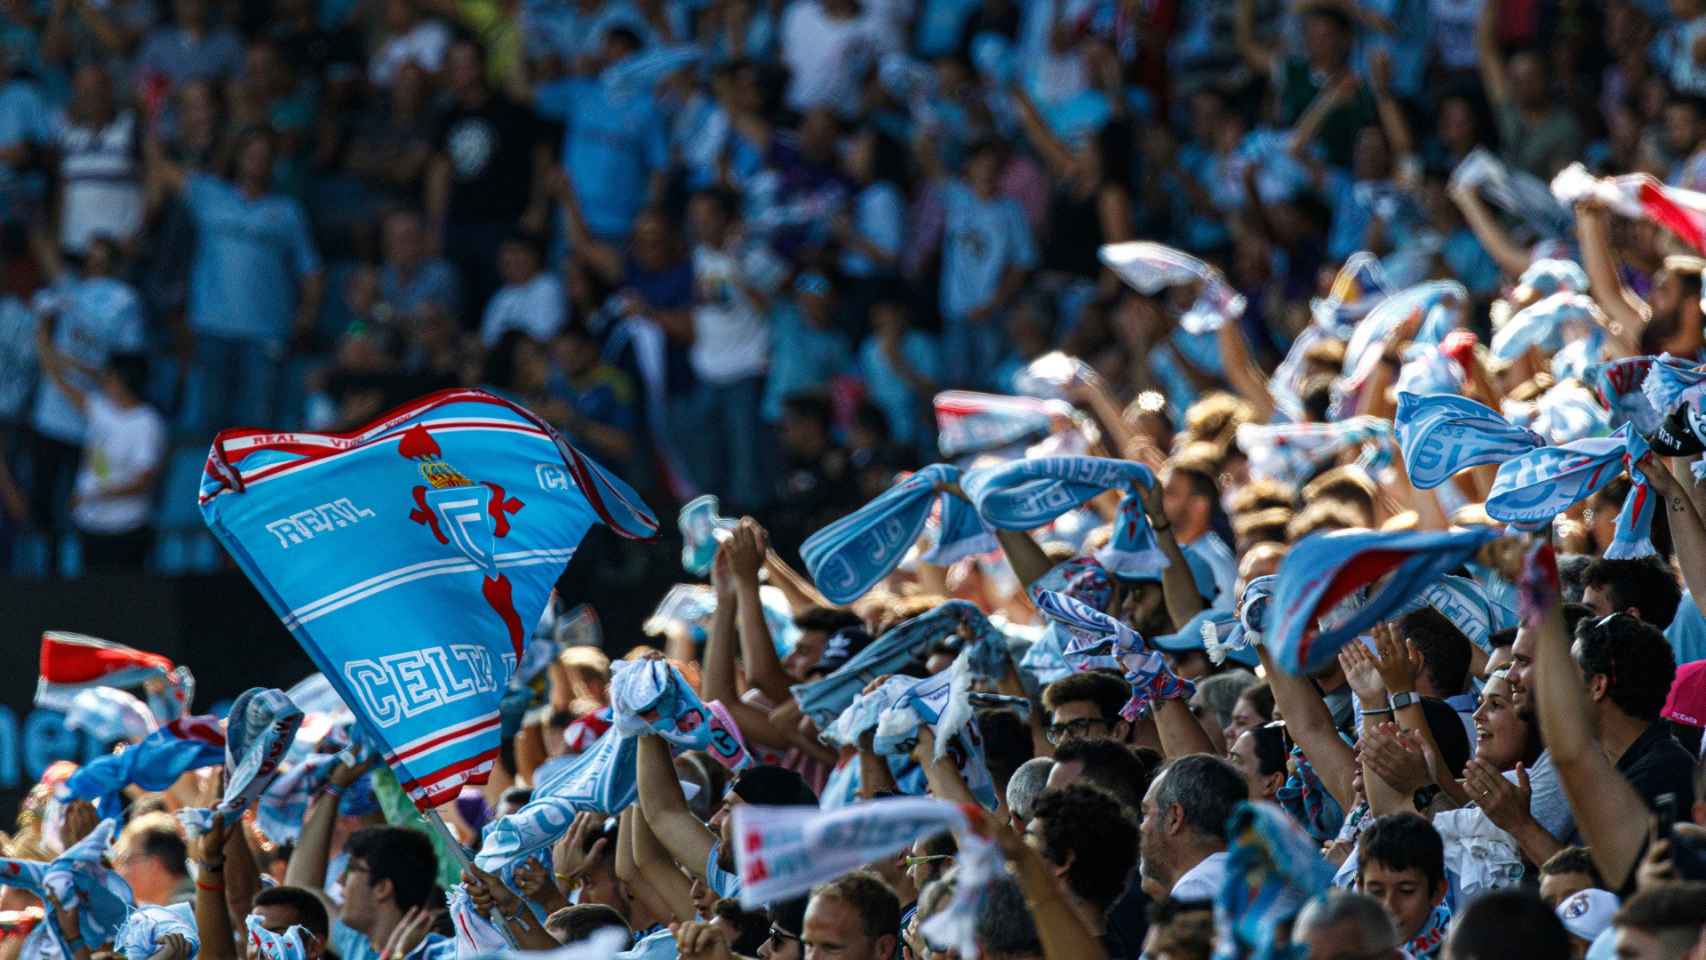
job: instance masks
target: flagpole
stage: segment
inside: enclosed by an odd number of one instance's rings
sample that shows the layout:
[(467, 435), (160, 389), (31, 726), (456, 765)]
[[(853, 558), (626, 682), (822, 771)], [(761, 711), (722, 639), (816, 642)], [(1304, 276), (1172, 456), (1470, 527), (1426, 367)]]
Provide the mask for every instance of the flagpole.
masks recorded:
[[(431, 827), (438, 832), (447, 847), (457, 859), (465, 872), (472, 875), (475, 868), (466, 848), (453, 834), (436, 809), (431, 809), (424, 812), (424, 818)], [(493, 925), (512, 950), (520, 948), (507, 926), (507, 922), (500, 909), (498, 919)]]

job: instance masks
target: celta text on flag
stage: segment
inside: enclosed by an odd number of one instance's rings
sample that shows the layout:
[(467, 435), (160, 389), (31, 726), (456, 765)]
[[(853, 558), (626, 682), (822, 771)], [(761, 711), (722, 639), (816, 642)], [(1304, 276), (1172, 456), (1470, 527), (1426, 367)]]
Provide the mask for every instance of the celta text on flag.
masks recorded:
[(424, 810), (451, 798), (463, 783), (484, 783), (499, 749), (499, 699), (553, 586), (588, 529), (597, 521), (634, 540), (655, 537), (658, 521), (633, 491), (560, 437), (549, 425), (513, 402), (476, 390), (446, 390), (414, 401), (351, 433), (338, 435), (230, 429), (216, 437), (205, 468), (199, 500), (204, 519), (355, 715), (411, 799)]

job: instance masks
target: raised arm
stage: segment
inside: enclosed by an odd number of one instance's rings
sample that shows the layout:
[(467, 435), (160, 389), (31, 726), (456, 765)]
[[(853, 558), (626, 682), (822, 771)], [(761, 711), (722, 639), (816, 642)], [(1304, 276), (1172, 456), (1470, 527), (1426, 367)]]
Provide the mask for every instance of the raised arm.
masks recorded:
[(1673, 458), (1668, 463), (1662, 458), (1654, 456), (1644, 462), (1642, 472), (1647, 476), (1654, 491), (1660, 495), (1674, 547), (1674, 554), (1692, 598), (1698, 608), (1706, 609), (1706, 527), (1688, 488), (1695, 486), (1689, 465), (1700, 458), (1696, 455), (1688, 458)]
[(36, 329), (36, 347), (41, 368), (77, 410), (82, 411), (87, 408), (89, 398), (87, 392), (67, 377), (68, 358), (58, 351), (49, 332), (47, 324), (41, 322)]
[(729, 544), (718, 549), (712, 568), (711, 577), (716, 596), (716, 605), (704, 652), (701, 674), (701, 693), (704, 699), (719, 701), (730, 714), (745, 737), (771, 746), (786, 747), (794, 739), (772, 723), (768, 713), (743, 701), (738, 688), (735, 661), (737, 608), (738, 604), (736, 578), (731, 571)]
[(690, 810), (675, 771), (668, 747), (662, 739), (654, 734), (640, 737), (637, 753), (637, 780), (641, 811), (652, 832), (674, 860), (697, 876), (704, 877), (708, 860), (717, 838)]
[(241, 831), (216, 817), (212, 826), (196, 841), (195, 854), (198, 866), (194, 907), (195, 918), (202, 945), (199, 955), (207, 960), (237, 960), (230, 916), (227, 908), (225, 878), (227, 841)]
[(1165, 605), (1176, 631), (1205, 607), (1186, 558), (1174, 535), (1171, 522), (1164, 510), (1162, 485), (1158, 478), (1155, 483), (1143, 490), (1142, 501), (1158, 545), (1168, 562), (1162, 578)]
[(1274, 662), (1266, 649), (1258, 645), (1257, 649), (1265, 674), (1273, 693), (1277, 710), (1285, 719), (1287, 729), (1294, 742), (1301, 748), (1328, 790), (1344, 810), (1351, 810), (1355, 804), (1354, 780), (1358, 770), (1354, 749), (1340, 737), (1325, 701), (1309, 679), (1284, 672)]
[(1500, 14), (1500, 0), (1484, 0), (1477, 22), (1474, 39), (1478, 68), (1489, 104), (1497, 111), (1509, 102), (1509, 86), (1505, 63), (1498, 44), (1497, 27)]
[[(691, 883), (679, 870), (636, 807), (630, 806), (622, 815), (618, 830), (618, 839), (635, 877), (625, 881), (655, 917), (679, 921), (692, 920), (696, 914), (691, 895)], [(618, 857), (619, 876), (622, 868), (622, 857)]]
[(994, 817), (978, 817), (973, 820), (973, 830), (996, 844), (1008, 862), (1030, 909), (1045, 960), (1106, 960), (1108, 955), (1100, 940), (1066, 896), (1057, 869), (1044, 860), (1041, 854), (1022, 839), (1005, 823)]
[(744, 517), (723, 549), (728, 553), (737, 596), (740, 649), (748, 683), (758, 688), (772, 704), (781, 704), (789, 699), (792, 680), (783, 668), (775, 649), (763, 611), (758, 573), (766, 553), (764, 531), (754, 519)]
[(1239, 321), (1234, 318), (1227, 318), (1218, 331), (1217, 337), (1227, 381), (1235, 391), (1255, 408), (1254, 423), (1266, 423), (1272, 420), (1276, 408), (1265, 374), (1250, 356), (1248, 345)]
[(1513, 276), (1520, 275), (1530, 265), (1530, 253), (1515, 242), (1473, 188), (1459, 186), (1450, 188), (1449, 194), (1476, 238), (1502, 271)]
[(1273, 49), (1259, 42), (1256, 37), (1256, 22), (1255, 0), (1238, 0), (1234, 23), (1234, 41), (1239, 54), (1252, 71), (1264, 77), (1270, 77), (1275, 71), (1278, 56)]
[(1575, 205), (1577, 232), (1583, 266), (1589, 277), (1591, 296), (1612, 324), (1621, 324), (1628, 334), (1636, 336), (1644, 329), (1651, 314), (1650, 307), (1638, 296), (1624, 285), (1618, 274), (1618, 268), (1609, 237), (1609, 212), (1597, 202), (1582, 202)]
[(285, 884), (318, 891), (324, 888), (332, 835), (341, 794), (366, 771), (368, 764), (352, 766), (340, 762), (329, 777), (329, 787), (312, 800), (294, 851), (288, 862)]
[(1071, 150), (1056, 136), (1020, 84), (1015, 83), (1009, 86), (1009, 94), (1021, 127), (1027, 139), (1044, 161), (1053, 175), (1060, 180), (1070, 177), (1075, 166), (1075, 160)]
[(1537, 633), (1533, 694), (1541, 730), (1577, 824), (1599, 870), (1611, 889), (1622, 889), (1637, 864), (1647, 833), (1644, 801), (1605, 754), (1592, 729), (1591, 709), (1579, 670), (1570, 653), (1570, 641), (1562, 613), (1555, 561), (1551, 546), (1542, 546), (1529, 559), (1521, 589), (1534, 608), (1526, 611), (1525, 629)]

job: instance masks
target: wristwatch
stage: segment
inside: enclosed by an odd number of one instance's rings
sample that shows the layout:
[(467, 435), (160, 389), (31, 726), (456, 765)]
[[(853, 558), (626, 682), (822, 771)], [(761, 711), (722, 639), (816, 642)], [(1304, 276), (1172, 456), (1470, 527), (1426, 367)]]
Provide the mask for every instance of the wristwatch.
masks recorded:
[(1422, 698), (1416, 693), (1411, 691), (1391, 695), (1390, 701), (1391, 706), (1394, 711), (1400, 710), (1406, 707), (1420, 703)]
[(1430, 784), (1415, 791), (1412, 798), (1414, 806), (1418, 812), (1426, 810), (1443, 790), (1438, 784)]

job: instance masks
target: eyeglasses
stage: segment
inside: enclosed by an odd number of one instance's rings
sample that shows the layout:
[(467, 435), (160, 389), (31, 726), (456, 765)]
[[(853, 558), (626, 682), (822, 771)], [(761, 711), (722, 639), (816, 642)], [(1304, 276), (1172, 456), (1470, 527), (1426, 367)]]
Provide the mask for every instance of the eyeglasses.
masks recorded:
[(952, 859), (954, 855), (948, 854), (936, 855), (908, 856), (903, 859), (905, 868), (910, 868), (928, 863)]
[(1100, 725), (1107, 728), (1109, 722), (1105, 718), (1093, 717), (1086, 717), (1077, 719), (1061, 724), (1050, 723), (1045, 729), (1045, 737), (1051, 745), (1058, 745), (1065, 740), (1072, 737), (1080, 737), (1088, 735), (1092, 725)]
[(798, 935), (786, 931), (773, 923), (769, 928), (768, 934), (770, 942), (778, 947), (782, 946), (786, 941), (791, 941), (803, 943), (802, 938)]

